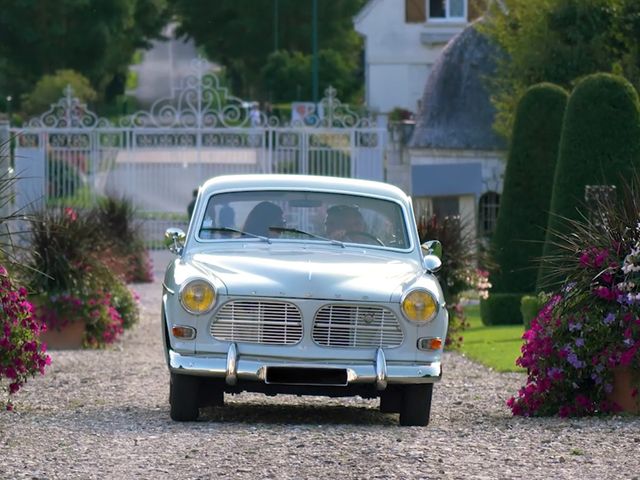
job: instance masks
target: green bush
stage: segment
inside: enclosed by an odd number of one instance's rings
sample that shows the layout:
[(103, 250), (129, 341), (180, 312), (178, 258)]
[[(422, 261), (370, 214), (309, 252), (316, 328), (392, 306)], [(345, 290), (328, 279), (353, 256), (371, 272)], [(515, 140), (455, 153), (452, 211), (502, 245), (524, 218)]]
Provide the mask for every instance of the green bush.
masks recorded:
[(32, 92), (28, 94), (24, 103), (24, 109), (27, 114), (34, 115), (40, 114), (48, 110), (52, 104), (58, 102), (64, 95), (65, 88), (69, 85), (72, 87), (74, 96), (84, 103), (88, 103), (97, 100), (97, 92), (92, 88), (88, 79), (79, 73), (72, 70), (58, 70), (52, 75), (44, 75), (36, 84)]
[(526, 293), (535, 291), (537, 271), (533, 264), (542, 252), (563, 116), (568, 96), (565, 90), (555, 85), (545, 83), (531, 87), (523, 96), (518, 104), (512, 137), (512, 142), (509, 151), (496, 229), (492, 239), (491, 254), (498, 268), (490, 273), (492, 293)]
[(122, 325), (124, 329), (128, 329), (137, 323), (139, 316), (139, 310), (136, 297), (127, 286), (124, 282), (118, 280), (113, 283), (110, 293), (111, 293), (111, 303), (121, 316), (122, 320)]
[[(633, 86), (624, 78), (609, 74), (600, 73), (585, 77), (578, 84), (570, 96), (565, 114), (550, 206), (550, 212), (543, 254), (547, 258), (557, 252), (551, 232), (566, 233), (569, 227), (564, 218), (572, 220), (578, 219), (587, 212), (577, 209), (583, 200), (586, 185), (617, 185), (619, 191), (623, 177), (629, 178), (640, 166), (640, 109), (638, 95)], [(554, 284), (554, 273), (542, 265), (538, 274), (537, 289)]]
[(495, 325), (522, 324), (523, 320), (520, 308), (522, 293), (492, 293), (489, 297), (480, 301), (480, 308), (483, 325)]
[(520, 309), (524, 325), (526, 330), (530, 329), (532, 320), (537, 316), (540, 309), (550, 300), (550, 296), (544, 293), (540, 293), (537, 295), (526, 295), (522, 297)]

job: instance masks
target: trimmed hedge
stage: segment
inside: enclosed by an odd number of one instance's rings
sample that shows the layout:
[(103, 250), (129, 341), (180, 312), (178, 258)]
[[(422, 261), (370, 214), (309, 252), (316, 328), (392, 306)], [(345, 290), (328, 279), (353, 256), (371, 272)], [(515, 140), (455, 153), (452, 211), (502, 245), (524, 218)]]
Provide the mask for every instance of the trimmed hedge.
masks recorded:
[(537, 271), (533, 264), (542, 252), (554, 174), (562, 124), (568, 93), (560, 87), (547, 82), (530, 87), (519, 101), (516, 113), (511, 146), (509, 151), (502, 194), (495, 233), (492, 239), (491, 252), (498, 269), (491, 273), (492, 293), (526, 293), (535, 291)]
[(520, 309), (521, 299), (524, 294), (518, 293), (493, 293), (486, 299), (481, 300), (480, 305), (480, 311), (483, 325), (495, 325), (522, 324), (523, 321)]
[(538, 313), (548, 300), (549, 300), (550, 296), (543, 294), (536, 295), (526, 295), (521, 298), (521, 312), (525, 329), (526, 330), (530, 329), (532, 320), (538, 315)]
[[(578, 219), (584, 211), (584, 190), (586, 185), (616, 185), (619, 191), (624, 177), (630, 178), (640, 166), (640, 107), (637, 91), (624, 77), (602, 73), (586, 76), (577, 84), (569, 99), (564, 120), (551, 200), (551, 207), (543, 255), (548, 257), (556, 252), (553, 242), (556, 234), (567, 233), (568, 223), (561, 218)], [(552, 278), (553, 272), (541, 267), (538, 275), (537, 287), (540, 291)]]
[(490, 277), (492, 286), (490, 298), (502, 294), (485, 309), (489, 318), (482, 313), (483, 322), (487, 324), (503, 324), (518, 323), (522, 321), (518, 302), (516, 313), (515, 299), (535, 290), (538, 270), (534, 263), (541, 255), (544, 242), (550, 199), (564, 113), (569, 93), (560, 87), (549, 83), (543, 83), (530, 87), (519, 101), (516, 113), (511, 145), (509, 151), (496, 229), (492, 239), (491, 252), (496, 268), (492, 270)]

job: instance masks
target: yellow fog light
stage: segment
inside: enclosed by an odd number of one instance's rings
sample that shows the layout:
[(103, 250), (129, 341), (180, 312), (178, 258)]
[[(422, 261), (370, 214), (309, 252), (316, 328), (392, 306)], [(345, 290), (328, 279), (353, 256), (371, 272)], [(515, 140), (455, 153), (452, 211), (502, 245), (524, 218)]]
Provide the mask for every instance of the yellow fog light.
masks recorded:
[(404, 316), (410, 321), (418, 323), (425, 323), (434, 319), (438, 310), (438, 305), (435, 299), (431, 294), (424, 290), (414, 290), (405, 295), (401, 305)]
[(216, 295), (215, 290), (211, 284), (204, 280), (200, 279), (196, 279), (185, 284), (180, 291), (180, 300), (182, 305), (189, 313), (196, 314), (202, 314), (211, 310), (215, 303)]

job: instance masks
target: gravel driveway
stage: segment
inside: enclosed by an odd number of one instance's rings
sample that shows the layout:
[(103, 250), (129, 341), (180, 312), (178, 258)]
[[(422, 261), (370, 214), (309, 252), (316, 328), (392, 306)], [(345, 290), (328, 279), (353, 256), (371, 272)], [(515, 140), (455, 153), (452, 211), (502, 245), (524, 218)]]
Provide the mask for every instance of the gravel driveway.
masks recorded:
[[(488, 478), (591, 478), (631, 479), (640, 477), (640, 418), (618, 416), (602, 419), (514, 419), (504, 405), (506, 399), (518, 389), (525, 377), (519, 374), (497, 374), (454, 353), (446, 354), (444, 380), (435, 387), (431, 423), (428, 427), (398, 428), (396, 415), (379, 413), (376, 400), (283, 396), (272, 398), (250, 393), (227, 398), (227, 407), (207, 409), (197, 423), (173, 423), (168, 416), (168, 373), (163, 358), (159, 329), (160, 282), (133, 286), (141, 296), (142, 321), (109, 351), (52, 351), (53, 363), (45, 376), (31, 380), (15, 398), (16, 412), (0, 411), (0, 479), (25, 478), (194, 478), (205, 479), (230, 478), (285, 479), (314, 478)], [(167, 257), (155, 257), (159, 267)]]

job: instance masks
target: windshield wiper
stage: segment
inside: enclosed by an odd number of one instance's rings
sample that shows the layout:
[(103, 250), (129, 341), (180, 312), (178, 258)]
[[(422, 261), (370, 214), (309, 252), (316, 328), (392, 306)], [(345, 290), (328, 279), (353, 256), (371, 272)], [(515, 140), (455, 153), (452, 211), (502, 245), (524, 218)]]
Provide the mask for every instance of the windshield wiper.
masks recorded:
[(283, 227), (271, 226), (273, 227), (269, 227), (269, 230), (277, 232), (286, 232), (295, 233), (299, 234), (306, 235), (313, 238), (329, 242), (332, 244), (340, 246), (345, 249), (345, 245), (343, 242), (325, 237), (309, 232), (295, 228)]
[(240, 230), (227, 227), (201, 227), (199, 231), (207, 231), (228, 232), (235, 233), (260, 239), (267, 242), (267, 243), (271, 243), (271, 239), (267, 237)]

